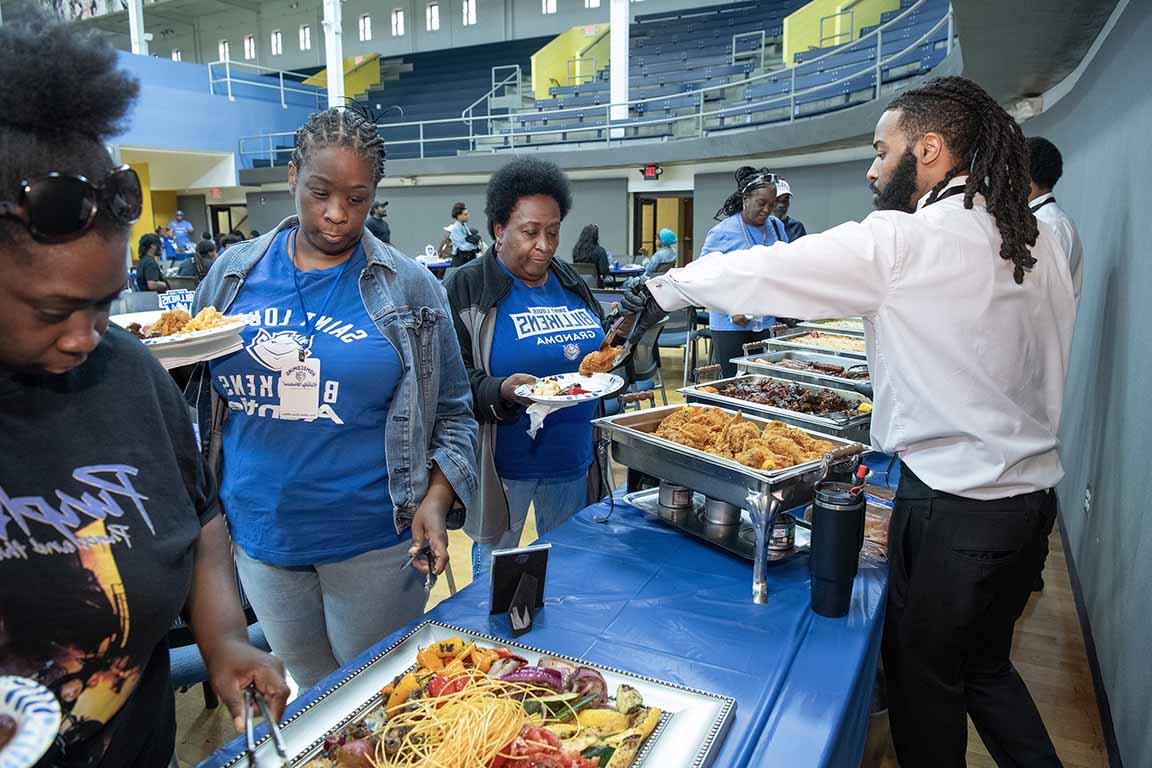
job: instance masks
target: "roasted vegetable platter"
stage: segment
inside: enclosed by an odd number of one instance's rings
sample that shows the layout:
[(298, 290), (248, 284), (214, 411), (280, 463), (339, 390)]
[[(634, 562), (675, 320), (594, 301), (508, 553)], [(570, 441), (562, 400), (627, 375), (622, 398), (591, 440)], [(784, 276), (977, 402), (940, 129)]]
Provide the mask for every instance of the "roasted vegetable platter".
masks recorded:
[[(416, 765), (449, 768), (624, 768), (643, 766), (699, 768), (710, 765), (731, 722), (736, 705), (734, 699), (654, 679), (429, 620), (368, 660), (280, 725), (292, 768), (379, 768)], [(253, 752), (257, 766), (282, 766), (267, 736)], [(241, 752), (227, 766), (249, 765), (249, 755)]]

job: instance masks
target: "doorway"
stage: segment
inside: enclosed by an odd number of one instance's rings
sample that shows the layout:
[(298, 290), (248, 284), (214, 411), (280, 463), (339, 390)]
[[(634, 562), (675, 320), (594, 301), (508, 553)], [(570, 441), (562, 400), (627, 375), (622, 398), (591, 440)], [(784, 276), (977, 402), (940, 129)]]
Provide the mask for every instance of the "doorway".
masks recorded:
[(658, 233), (665, 228), (672, 230), (678, 237), (677, 249), (680, 265), (690, 262), (694, 253), (693, 230), (693, 198), (691, 193), (671, 192), (667, 193), (640, 193), (634, 195), (634, 205), (632, 249), (638, 261), (651, 255), (661, 247), (658, 240)]
[(251, 233), (248, 224), (248, 210), (246, 206), (212, 205), (210, 209), (210, 215), (213, 228), (213, 234), (228, 234), (234, 231), (238, 231), (246, 237)]

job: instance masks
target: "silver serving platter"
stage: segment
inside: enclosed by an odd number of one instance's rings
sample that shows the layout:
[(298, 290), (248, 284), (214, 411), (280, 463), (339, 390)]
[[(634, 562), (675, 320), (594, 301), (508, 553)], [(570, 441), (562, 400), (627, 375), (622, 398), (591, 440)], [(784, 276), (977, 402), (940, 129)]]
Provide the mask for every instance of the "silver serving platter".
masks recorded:
[(848, 413), (810, 414), (753, 402), (717, 393), (703, 391), (703, 387), (720, 387), (740, 380), (756, 382), (777, 382), (797, 386), (807, 390), (817, 390), (830, 391), (852, 403), (872, 403), (868, 397), (853, 391), (798, 382), (780, 377), (754, 374), (709, 382), (705, 382), (678, 390), (688, 403), (706, 403), (731, 408), (784, 422), (792, 426), (815, 429), (825, 434), (856, 442), (869, 443), (871, 414)]
[[(851, 358), (863, 360), (867, 359), (866, 353), (847, 349), (840, 349), (813, 345), (802, 340), (806, 336), (813, 331), (804, 329), (798, 332), (790, 333), (766, 340), (762, 343), (769, 349), (803, 349), (843, 358)], [(862, 337), (835, 332), (820, 330), (820, 334), (831, 337), (840, 337), (854, 341), (860, 341)]]
[(808, 330), (816, 330), (821, 332), (825, 332), (863, 337), (864, 333), (863, 321), (860, 319), (855, 327), (842, 328), (830, 324), (836, 320), (818, 320), (798, 323), (796, 327)]
[(852, 389), (858, 385), (871, 385), (871, 379), (850, 379), (813, 371), (802, 371), (777, 365), (782, 361), (789, 360), (829, 364), (844, 367), (866, 364), (861, 361), (833, 355), (823, 354), (809, 350), (790, 349), (749, 355), (732, 360), (740, 373), (757, 373), (822, 386), (830, 386), (842, 389)]
[[(380, 690), (396, 677), (412, 668), (419, 649), (455, 637), (482, 644), (495, 645), (519, 651), (533, 661), (533, 656), (550, 655), (595, 669), (603, 675), (612, 695), (620, 683), (631, 685), (641, 693), (646, 705), (660, 708), (666, 714), (632, 763), (633, 768), (705, 768), (711, 764), (730, 725), (736, 708), (736, 699), (588, 662), (580, 659), (434, 621), (425, 621), (357, 669), (280, 726), (289, 757), (288, 766), (298, 768), (319, 754), (326, 737), (363, 718), (383, 704)], [(282, 768), (269, 737), (265, 735), (255, 750), (256, 765), (262, 768)], [(248, 753), (243, 752), (226, 764), (226, 768), (248, 765)]]

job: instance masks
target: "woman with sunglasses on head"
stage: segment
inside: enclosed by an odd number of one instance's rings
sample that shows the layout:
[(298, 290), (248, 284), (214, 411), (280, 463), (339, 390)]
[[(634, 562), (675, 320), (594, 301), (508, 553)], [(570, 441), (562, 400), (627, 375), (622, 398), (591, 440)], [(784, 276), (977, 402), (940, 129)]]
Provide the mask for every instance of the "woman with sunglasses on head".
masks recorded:
[[(58, 697), (64, 715), (59, 734), (40, 766), (166, 766), (174, 753), (175, 721), (166, 637), (182, 611), (194, 631), (215, 690), (243, 726), (242, 690), (255, 683), (279, 717), (288, 694), (279, 661), (249, 646), (224, 523), (201, 460), (187, 408), (177, 387), (144, 346), (124, 331), (109, 327), (109, 306), (126, 282), (125, 257), (131, 223), (141, 215), (142, 192), (134, 171), (114, 165), (103, 143), (118, 133), (137, 91), (136, 83), (117, 68), (113, 49), (27, 8), (5, 3), (0, 39), (0, 82), (40, 84), (37, 88), (0, 88), (0, 457), (0, 674), (34, 679)], [(67, 102), (70, 119), (61, 122), (58, 105)]]
[[(708, 232), (701, 250), (701, 257), (722, 258), (722, 254), (761, 245), (770, 245), (777, 242), (788, 242), (782, 223), (772, 215), (776, 200), (776, 176), (767, 169), (744, 166), (735, 171), (736, 189), (714, 216), (720, 222)], [(735, 376), (738, 370), (731, 360), (744, 355), (743, 346), (770, 337), (776, 318), (738, 314), (728, 315), (713, 311), (709, 315), (714, 361), (721, 365), (724, 378)]]
[(437, 575), (448, 565), (446, 518), (457, 500), (467, 509), (477, 485), (475, 432), (468, 382), (442, 288), (426, 267), (367, 233), (366, 220), (384, 170), (384, 144), (374, 123), (352, 110), (332, 109), (311, 116), (298, 131), (288, 180), (297, 213), (260, 238), (236, 244), (221, 254), (197, 292), (197, 307), (212, 305), (229, 314), (249, 313), (253, 319), (243, 333), (245, 349), (211, 363), (211, 379), (220, 406), (212, 427), (212, 454), (222, 451), (221, 496), (233, 536), (242, 583), (273, 649), (302, 688), (309, 687), (424, 611), (426, 559), (405, 565), (427, 543)]

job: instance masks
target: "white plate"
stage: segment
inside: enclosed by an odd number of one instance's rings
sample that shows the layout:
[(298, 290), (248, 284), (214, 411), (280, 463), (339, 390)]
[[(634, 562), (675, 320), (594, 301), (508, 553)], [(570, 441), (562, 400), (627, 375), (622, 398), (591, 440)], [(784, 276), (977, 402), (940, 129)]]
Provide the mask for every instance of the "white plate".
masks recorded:
[[(381, 705), (381, 687), (398, 675), (412, 668), (419, 649), (456, 636), (486, 646), (499, 646), (518, 651), (528, 659), (547, 654), (598, 670), (604, 677), (610, 693), (614, 693), (619, 684), (626, 683), (640, 691), (646, 705), (660, 708), (666, 714), (631, 765), (646, 768), (704, 768), (710, 765), (730, 726), (737, 703), (733, 698), (639, 675), (496, 637), (427, 620), (347, 676), (281, 725), (290, 765), (297, 768), (319, 753), (325, 736), (362, 718)], [(285, 765), (276, 756), (269, 738), (265, 735), (258, 743), (255, 755), (257, 768), (267, 768)], [(239, 768), (248, 764), (245, 751), (226, 762), (225, 768)]]
[(536, 403), (549, 404), (567, 404), (600, 399), (615, 392), (624, 386), (624, 380), (618, 375), (607, 373), (595, 373), (587, 376), (575, 372), (539, 378), (538, 381), (549, 380), (556, 381), (562, 389), (572, 384), (579, 384), (589, 393), (578, 395), (567, 395), (545, 396), (532, 393), (533, 384), (523, 384), (516, 388), (515, 394)]
[(12, 740), (0, 750), (0, 768), (27, 768), (35, 764), (50, 747), (57, 735), (61, 722), (61, 708), (54, 694), (36, 681), (26, 678), (14, 676), (1, 676), (0, 681), (0, 714), (12, 717), (17, 722), (17, 730)]
[[(227, 324), (204, 330), (179, 333), (168, 336), (141, 340), (145, 345), (151, 347), (169, 347), (194, 342), (198, 343), (205, 340), (236, 335), (248, 322), (247, 316), (236, 316)], [(151, 311), (112, 316), (110, 320), (123, 328), (127, 328), (131, 323), (138, 323), (142, 326), (148, 326), (156, 322), (162, 315), (164, 311)]]

